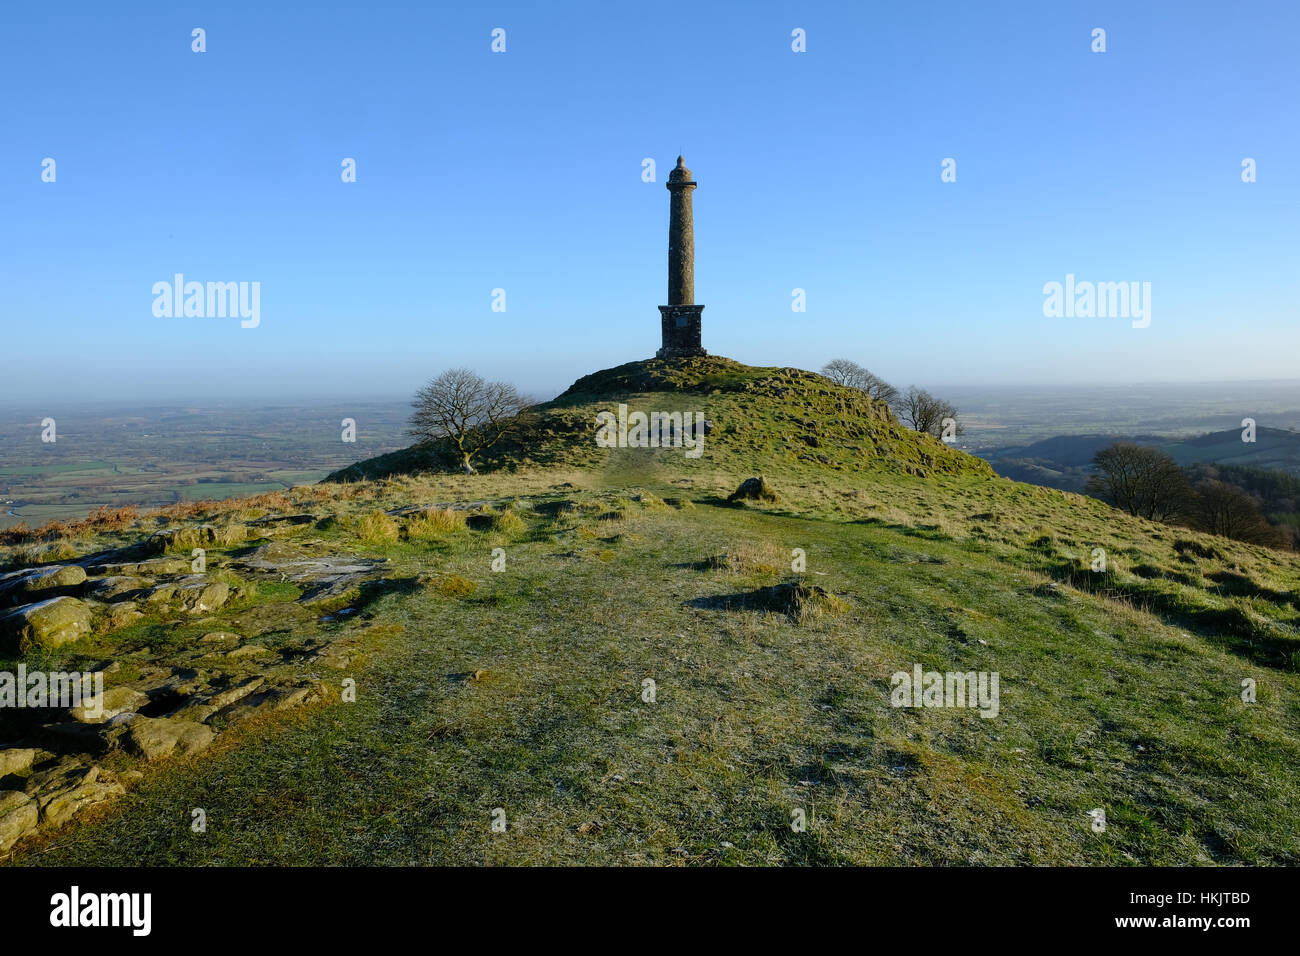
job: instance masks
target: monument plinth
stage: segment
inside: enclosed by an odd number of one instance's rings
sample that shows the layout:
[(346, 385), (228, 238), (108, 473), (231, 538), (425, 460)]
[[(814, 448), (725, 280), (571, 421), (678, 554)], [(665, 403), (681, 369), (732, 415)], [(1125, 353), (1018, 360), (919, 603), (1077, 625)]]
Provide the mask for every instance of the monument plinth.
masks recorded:
[(668, 305), (661, 305), (662, 346), (655, 355), (660, 358), (666, 358), (707, 355), (701, 344), (703, 305), (694, 304), (694, 246), (692, 193), (697, 185), (693, 180), (691, 171), (685, 167), (683, 159), (680, 155), (666, 185), (671, 195), (668, 258)]

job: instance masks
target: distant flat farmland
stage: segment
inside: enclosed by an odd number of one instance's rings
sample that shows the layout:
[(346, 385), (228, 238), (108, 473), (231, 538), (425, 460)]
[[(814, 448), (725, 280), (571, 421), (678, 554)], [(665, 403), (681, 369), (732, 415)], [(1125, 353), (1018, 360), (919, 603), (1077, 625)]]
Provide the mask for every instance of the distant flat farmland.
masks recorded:
[[(409, 409), (407, 400), (373, 400), (259, 407), (254, 405), (170, 406), (51, 409), (0, 408), (0, 529), (23, 522), (34, 528), (50, 520), (76, 520), (99, 506), (152, 508), (184, 501), (250, 496), (316, 481), (346, 464), (410, 444), (404, 433)], [(356, 419), (356, 442), (342, 442), (340, 422), (345, 418)], [(41, 441), (43, 418), (56, 419), (55, 442)]]

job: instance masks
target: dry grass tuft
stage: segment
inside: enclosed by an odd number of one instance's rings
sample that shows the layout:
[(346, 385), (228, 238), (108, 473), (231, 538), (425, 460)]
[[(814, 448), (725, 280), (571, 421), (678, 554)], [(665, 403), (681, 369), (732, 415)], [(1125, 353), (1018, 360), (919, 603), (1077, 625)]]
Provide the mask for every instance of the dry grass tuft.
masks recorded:
[(400, 529), (396, 521), (382, 511), (375, 511), (362, 516), (356, 522), (354, 529), (359, 539), (370, 544), (383, 544), (396, 542), (399, 538)]
[(780, 574), (788, 563), (784, 552), (772, 543), (741, 543), (732, 547), (729, 551), (709, 558), (708, 563), (710, 568), (736, 574)]
[(412, 540), (424, 539), (441, 537), (465, 529), (466, 525), (464, 513), (451, 508), (431, 509), (420, 512), (408, 520), (404, 529), (405, 536)]

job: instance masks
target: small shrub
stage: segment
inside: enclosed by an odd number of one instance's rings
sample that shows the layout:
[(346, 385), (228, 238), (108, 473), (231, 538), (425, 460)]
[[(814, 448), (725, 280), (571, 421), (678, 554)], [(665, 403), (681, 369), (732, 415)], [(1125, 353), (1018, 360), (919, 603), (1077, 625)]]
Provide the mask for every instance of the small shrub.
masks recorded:
[(119, 531), (124, 530), (140, 518), (138, 508), (134, 506), (127, 506), (119, 508), (110, 508), (106, 506), (100, 506), (92, 511), (85, 521), (78, 524), (85, 530), (104, 531)]
[(72, 533), (72, 529), (70, 525), (56, 519), (51, 519), (35, 531), (35, 536), (37, 540), (48, 541), (57, 539)]
[(70, 541), (61, 539), (39, 549), (39, 560), (46, 562), (70, 560), (79, 556), (79, 551)]
[(292, 512), (296, 510), (294, 501), (282, 491), (274, 491), (255, 496), (247, 500), (244, 504), (265, 508), (272, 512), (283, 513)]
[(7, 545), (12, 545), (26, 543), (32, 539), (32, 533), (24, 520), (11, 528), (0, 531), (0, 544)]
[(791, 586), (792, 593), (789, 614), (792, 620), (799, 625), (809, 624), (826, 616), (840, 616), (849, 609), (848, 602), (834, 594), (816, 585), (809, 586), (797, 583)]

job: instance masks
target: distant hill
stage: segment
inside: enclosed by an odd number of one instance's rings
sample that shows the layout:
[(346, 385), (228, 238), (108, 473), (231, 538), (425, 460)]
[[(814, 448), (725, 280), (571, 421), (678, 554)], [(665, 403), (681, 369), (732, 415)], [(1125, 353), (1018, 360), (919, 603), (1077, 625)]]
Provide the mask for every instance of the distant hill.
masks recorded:
[(1017, 480), (1081, 493), (1091, 470), (1091, 460), (1098, 450), (1120, 440), (1159, 448), (1185, 467), (1206, 464), (1230, 465), (1281, 472), (1300, 477), (1300, 432), (1271, 428), (1258, 428), (1254, 443), (1243, 442), (1241, 429), (1215, 432), (1193, 438), (1174, 440), (1154, 435), (1071, 435), (1059, 436), (1024, 445), (991, 449), (983, 455), (1000, 475)]
[(1198, 437), (1160, 445), (1160, 447), (1184, 466), (1207, 463), (1248, 467), (1283, 472), (1300, 477), (1300, 432), (1273, 428), (1258, 428), (1255, 442), (1243, 442), (1241, 429), (1211, 433)]

